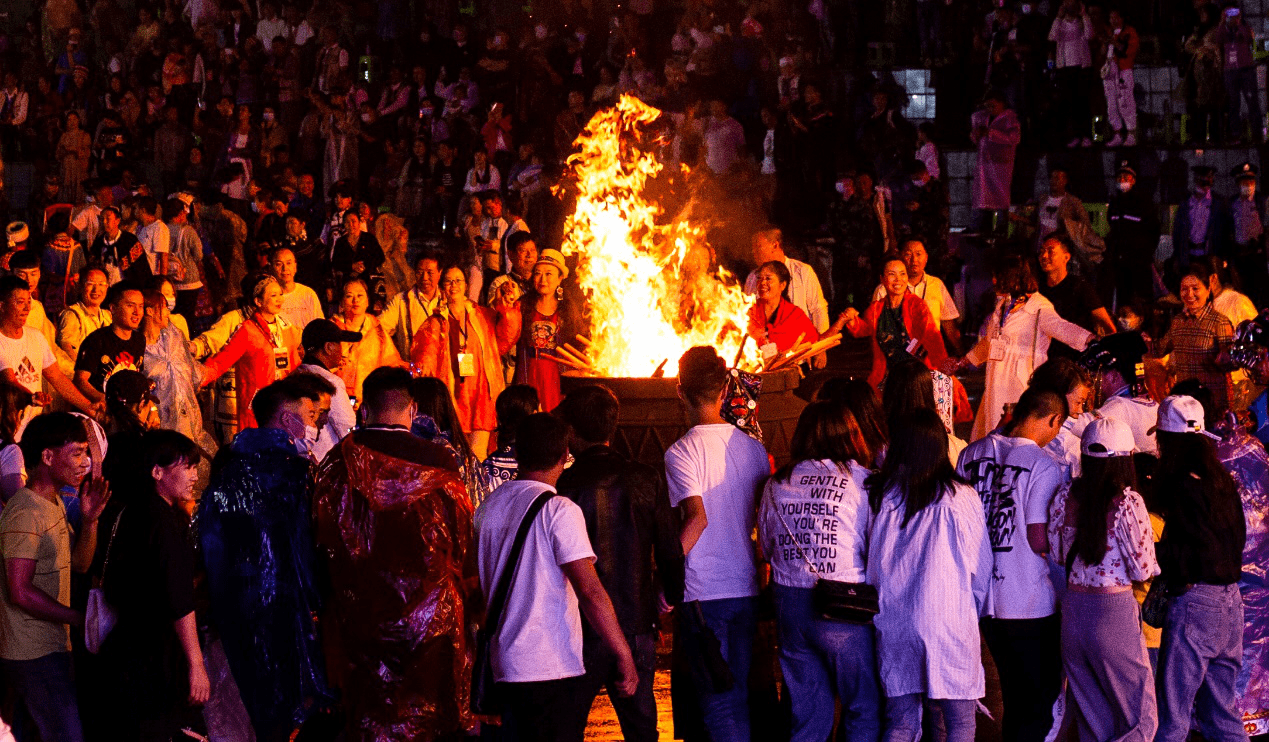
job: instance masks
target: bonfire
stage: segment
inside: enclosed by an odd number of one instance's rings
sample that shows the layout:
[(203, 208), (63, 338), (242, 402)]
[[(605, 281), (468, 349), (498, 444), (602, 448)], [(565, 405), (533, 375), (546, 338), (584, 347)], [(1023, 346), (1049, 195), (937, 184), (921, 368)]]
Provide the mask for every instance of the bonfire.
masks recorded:
[(690, 207), (669, 216), (646, 191), (664, 168), (654, 151), (656, 144), (655, 125), (662, 112), (626, 94), (615, 106), (596, 113), (575, 142), (575, 153), (568, 158), (576, 194), (576, 207), (565, 223), (562, 253), (577, 259), (575, 277), (590, 306), (591, 336), (562, 348), (569, 365), (586, 373), (611, 377), (676, 376), (678, 358), (689, 348), (700, 345), (713, 346), (724, 359), (745, 370), (759, 370), (762, 361), (755, 343), (746, 340), (747, 313), (752, 302), (734, 276), (722, 267), (712, 267), (704, 226), (692, 220)]

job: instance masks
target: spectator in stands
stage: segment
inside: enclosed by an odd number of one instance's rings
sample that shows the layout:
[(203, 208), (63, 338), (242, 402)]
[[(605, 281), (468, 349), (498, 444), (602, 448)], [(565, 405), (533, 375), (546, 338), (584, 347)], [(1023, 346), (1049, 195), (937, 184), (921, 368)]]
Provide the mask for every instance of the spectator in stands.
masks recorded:
[(1036, 244), (1040, 248), (1051, 235), (1063, 234), (1069, 242), (1071, 256), (1076, 259), (1081, 273), (1091, 280), (1096, 274), (1096, 269), (1102, 260), (1105, 244), (1100, 236), (1093, 230), (1090, 218), (1080, 198), (1068, 192), (1069, 172), (1066, 167), (1058, 165), (1049, 168), (1049, 195), (1037, 204), (1035, 228)]
[(1093, 38), (1094, 25), (1082, 0), (1063, 0), (1048, 34), (1048, 40), (1055, 43), (1055, 77), (1060, 93), (1061, 134), (1070, 138), (1067, 147), (1090, 147), (1092, 127), (1091, 104), (1092, 88), (1092, 62), (1090, 52), (1090, 42)]
[[(1256, 37), (1251, 27), (1243, 22), (1241, 11), (1237, 5), (1231, 4), (1223, 9), (1223, 17), (1213, 40), (1221, 47), (1221, 58), (1224, 64), (1224, 83), (1228, 106), (1227, 121), (1228, 142), (1236, 146), (1243, 142), (1249, 128), (1252, 143), (1261, 143), (1264, 137), (1264, 126), (1262, 110), (1259, 100), (1255, 58), (1251, 47)], [(1247, 109), (1247, 117), (1242, 116), (1244, 101)]]
[(1192, 261), (1208, 255), (1224, 255), (1229, 238), (1228, 217), (1230, 210), (1224, 198), (1212, 192), (1215, 176), (1214, 167), (1200, 165), (1191, 168), (1194, 183), (1193, 190), (1188, 199), (1181, 203), (1175, 218), (1172, 231), (1174, 271), (1181, 274)]
[(908, 240), (915, 240), (924, 246), (928, 256), (933, 256), (935, 265), (941, 268), (946, 254), (949, 228), (949, 198), (946, 184), (931, 175), (926, 164), (919, 160), (911, 160), (906, 167), (908, 182), (898, 189), (895, 195), (897, 206), (894, 217), (897, 241), (902, 250)]
[(1224, 96), (1224, 88), (1222, 76), (1222, 51), (1220, 43), (1216, 40), (1222, 26), (1219, 22), (1221, 15), (1216, 4), (1201, 4), (1197, 9), (1197, 24), (1185, 40), (1183, 50), (1189, 57), (1189, 64), (1182, 72), (1186, 93), (1186, 111), (1191, 116), (1188, 143), (1206, 144), (1224, 142), (1225, 138), (1221, 123), (1220, 111)]
[(1258, 167), (1247, 161), (1230, 172), (1239, 188), (1239, 193), (1231, 202), (1232, 243), (1230, 247), (1230, 254), (1242, 285), (1258, 306), (1264, 306), (1269, 298), (1269, 260), (1266, 255), (1264, 230), (1261, 216), (1264, 209), (1264, 199), (1257, 196)]
[[(1061, 236), (1055, 234), (1044, 239), (1039, 255), (1039, 268), (1044, 275), (1038, 286), (1039, 293), (1049, 300), (1060, 317), (1088, 331), (1101, 335), (1110, 335), (1116, 331), (1114, 323), (1091, 282), (1081, 276), (1071, 275), (1068, 270), (1073, 252), (1070, 243)], [(1078, 354), (1070, 347), (1059, 341), (1051, 344), (1049, 355), (1075, 358)]]
[(58, 318), (57, 343), (70, 358), (77, 358), (79, 349), (85, 338), (94, 331), (112, 323), (110, 310), (102, 307), (108, 288), (108, 279), (104, 270), (98, 266), (89, 266), (80, 271), (78, 282), (80, 290), (80, 300), (66, 307)]
[(1120, 10), (1111, 8), (1107, 17), (1107, 26), (1105, 39), (1106, 58), (1100, 68), (1107, 105), (1108, 126), (1115, 134), (1107, 143), (1107, 147), (1132, 147), (1137, 145), (1137, 113), (1135, 95), (1134, 67), (1140, 43), (1136, 30), (1127, 24)]
[(983, 107), (971, 116), (971, 137), (977, 148), (978, 154), (973, 184), (972, 206), (976, 210), (975, 223), (981, 229), (991, 229), (995, 218), (994, 228), (1004, 230), (1004, 220), (997, 215), (1008, 210), (1010, 204), (1015, 152), (1021, 140), (1021, 128), (1016, 114), (1010, 107), (1003, 92), (993, 88), (985, 95)]
[(1113, 304), (1118, 307), (1137, 301), (1154, 301), (1154, 257), (1161, 232), (1157, 207), (1150, 194), (1144, 188), (1137, 188), (1137, 172), (1128, 160), (1120, 160), (1116, 174), (1115, 191), (1111, 197), (1107, 212), (1109, 231), (1105, 241), (1107, 250), (1100, 268), (1104, 285), (1099, 286), (1104, 302), (1113, 298)]
[(718, 99), (709, 101), (709, 115), (698, 120), (696, 126), (704, 144), (704, 162), (711, 172), (720, 176), (727, 175), (738, 161), (743, 157), (745, 144), (744, 133), (740, 123), (730, 116), (724, 102)]

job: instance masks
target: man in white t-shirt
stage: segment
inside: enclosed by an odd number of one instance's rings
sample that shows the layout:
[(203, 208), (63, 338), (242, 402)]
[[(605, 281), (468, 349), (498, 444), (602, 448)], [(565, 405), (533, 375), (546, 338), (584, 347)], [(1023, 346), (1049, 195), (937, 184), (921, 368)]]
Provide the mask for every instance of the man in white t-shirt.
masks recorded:
[[(14, 276), (0, 277), (0, 378), (28, 390), (34, 395), (41, 395), (41, 383), (44, 379), (70, 404), (92, 417), (104, 410), (104, 403), (95, 404), (89, 401), (59, 369), (48, 342), (43, 335), (26, 326), (31, 307), (30, 291), (26, 282)], [(40, 411), (38, 404), (27, 409), (23, 424)]]
[(159, 217), (160, 210), (156, 200), (151, 197), (145, 197), (138, 200), (136, 212), (142, 225), (137, 232), (137, 238), (144, 249), (153, 274), (158, 275), (168, 275), (168, 256), (170, 247), (170, 231)]
[(312, 320), (325, 318), (318, 295), (312, 288), (296, 282), (297, 264), (294, 252), (288, 247), (276, 247), (268, 253), (271, 270), (283, 289), (283, 297), (282, 316), (302, 330)]
[(1067, 398), (1053, 391), (1032, 386), (1022, 394), (1014, 410), (991, 492), (983, 502), (993, 554), (993, 571), (980, 628), (1000, 674), (1004, 706), (1002, 739), (1014, 742), (1039, 742), (1045, 739), (1053, 725), (1052, 707), (1061, 690), (1061, 663), (1056, 591), (1049, 571), (1047, 530), (1049, 506), (1056, 490), (1070, 480), (1066, 468), (1043, 449), (1057, 436), (1068, 416)]
[(447, 304), (438, 288), (440, 276), (440, 259), (435, 253), (425, 251), (416, 258), (414, 265), (416, 280), (414, 287), (393, 297), (379, 318), (380, 325), (387, 334), (392, 337), (402, 359), (410, 359), (414, 340), (426, 319), (438, 313), (447, 317)]
[(506, 601), (490, 646), (494, 675), (504, 699), (503, 721), (512, 738), (583, 742), (591, 696), (582, 692), (586, 682), (583, 660), (582, 614), (616, 658), (618, 691), (625, 696), (634, 695), (639, 674), (609, 598), (598, 577), (583, 513), (576, 503), (553, 494), (567, 458), (568, 424), (544, 412), (527, 417), (516, 429), (518, 478), (500, 485), (479, 508), (474, 517), (480, 582), (487, 604), (504, 574), (516, 534), (529, 508), (544, 492), (552, 495), (534, 518), (514, 571)]
[[(683, 514), (680, 539), (686, 559), (684, 603), (679, 625), (692, 667), (692, 676), (703, 710), (706, 727), (713, 739), (746, 742), (750, 739), (747, 686), (756, 620), (757, 580), (752, 539), (760, 490), (771, 471), (765, 447), (722, 418), (721, 409), (728, 372), (725, 361), (710, 347), (693, 347), (680, 358), (678, 393), (685, 407), (690, 429), (664, 453), (670, 503)], [(711, 632), (718, 640), (735, 682), (729, 690), (720, 692), (702, 660), (702, 636)]]

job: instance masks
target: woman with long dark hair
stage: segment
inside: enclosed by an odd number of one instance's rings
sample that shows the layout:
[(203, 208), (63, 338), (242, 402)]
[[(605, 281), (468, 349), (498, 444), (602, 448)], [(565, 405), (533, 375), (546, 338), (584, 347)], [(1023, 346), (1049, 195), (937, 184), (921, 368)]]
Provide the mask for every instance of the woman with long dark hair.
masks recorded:
[(835, 377), (826, 381), (821, 387), (816, 396), (817, 401), (827, 401), (843, 406), (851, 412), (861, 432), (867, 448), (865, 457), (868, 468), (875, 468), (879, 461), (879, 456), (888, 444), (889, 432), (875, 389), (864, 380), (847, 377)]
[(1050, 506), (1048, 533), (1053, 559), (1066, 566), (1067, 588), (1061, 599), (1061, 636), (1062, 658), (1074, 702), (1076, 724), (1081, 742), (1128, 738), (1153, 739), (1158, 722), (1153, 676), (1132, 585), (1158, 575), (1153, 533), (1147, 508), (1139, 492), (1133, 457), (1134, 439), (1131, 429), (1118, 420), (1106, 418), (1092, 421), (1083, 433), (1081, 476), (1058, 489)]
[(870, 513), (862, 485), (868, 473), (868, 448), (852, 413), (842, 405), (816, 401), (802, 411), (791, 442), (791, 460), (767, 482), (758, 515), (759, 542), (772, 567), (779, 634), (780, 661), (792, 704), (793, 721), (792, 742), (822, 742), (832, 734), (836, 699), (841, 701), (843, 722), (850, 740), (875, 740), (879, 731), (879, 702), (872, 626), (825, 620), (814, 610), (812, 592), (819, 579), (850, 583), (863, 583)]
[(985, 692), (978, 619), (988, 588), (993, 562), (982, 503), (973, 489), (957, 476), (948, 458), (948, 436), (938, 413), (922, 408), (893, 421), (890, 446), (881, 469), (865, 481), (874, 520), (867, 556), (867, 582), (878, 588), (881, 612), (874, 618), (881, 684), (886, 698), (884, 742), (911, 742), (920, 736), (923, 699), (934, 701), (942, 708), (949, 742), (970, 742), (974, 739), (976, 702)]
[(940, 409), (935, 392), (934, 381), (931, 370), (911, 356), (903, 358), (895, 358), (889, 365), (882, 391), (882, 405), (887, 421), (894, 421), (918, 409), (929, 409), (938, 413), (948, 434), (949, 447), (948, 452), (950, 461), (955, 464), (967, 443), (954, 435), (952, 399), (945, 399), (946, 409)]
[(1246, 526), (1237, 484), (1221, 463), (1213, 439), (1206, 431), (1202, 405), (1190, 396), (1170, 396), (1160, 404), (1157, 431), (1160, 465), (1153, 481), (1166, 526), (1157, 548), (1162, 580), (1170, 596), (1162, 637), (1157, 682), (1159, 713), (1158, 742), (1183, 742), (1189, 732), (1192, 715), (1197, 717), (1206, 738), (1217, 740), (1247, 739), (1240, 716), (1235, 709), (1235, 682), (1242, 666), (1243, 606), (1238, 584), (1242, 571), (1242, 554), (1246, 538)]
[(477, 507), (493, 489), (480, 461), (471, 448), (468, 437), (464, 434), (460, 417), (448, 388), (443, 381), (434, 377), (424, 376), (415, 378), (411, 384), (410, 393), (417, 407), (417, 412), (411, 431), (421, 437), (450, 447), (453, 452), (473, 506)]

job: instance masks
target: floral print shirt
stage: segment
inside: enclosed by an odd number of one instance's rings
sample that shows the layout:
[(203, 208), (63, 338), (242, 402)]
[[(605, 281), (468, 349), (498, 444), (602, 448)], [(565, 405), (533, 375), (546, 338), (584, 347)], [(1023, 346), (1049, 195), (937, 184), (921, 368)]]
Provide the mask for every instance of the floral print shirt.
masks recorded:
[[(1130, 587), (1134, 581), (1141, 582), (1159, 574), (1160, 570), (1156, 559), (1153, 533), (1148, 513), (1140, 495), (1132, 489), (1126, 489), (1114, 506), (1113, 521), (1107, 533), (1107, 552), (1099, 564), (1087, 565), (1080, 556), (1075, 558), (1068, 572), (1068, 585), (1094, 588), (1111, 587)], [(1066, 566), (1069, 552), (1076, 538), (1076, 504), (1069, 500), (1070, 483), (1060, 487), (1054, 496), (1050, 508), (1048, 530), (1052, 559), (1060, 565)]]

